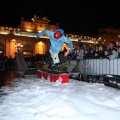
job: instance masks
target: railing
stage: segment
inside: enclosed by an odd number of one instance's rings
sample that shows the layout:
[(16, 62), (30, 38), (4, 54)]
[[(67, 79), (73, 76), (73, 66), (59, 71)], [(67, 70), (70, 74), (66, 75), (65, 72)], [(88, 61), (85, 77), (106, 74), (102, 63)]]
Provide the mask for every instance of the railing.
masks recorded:
[(84, 69), (83, 67), (84, 73), (84, 74), (97, 75), (120, 75), (120, 65), (119, 67), (120, 63), (120, 59), (115, 59), (111, 60), (105, 59), (87, 59), (83, 61), (84, 65)]
[(70, 74), (70, 77), (83, 81), (97, 83), (95, 82), (100, 83), (104, 83), (104, 85), (113, 87), (118, 88), (120, 88), (120, 59), (115, 59), (111, 60), (105, 59), (87, 59), (83, 60), (80, 60), (79, 63), (78, 67), (79, 71), (77, 75), (76, 72), (72, 71)]

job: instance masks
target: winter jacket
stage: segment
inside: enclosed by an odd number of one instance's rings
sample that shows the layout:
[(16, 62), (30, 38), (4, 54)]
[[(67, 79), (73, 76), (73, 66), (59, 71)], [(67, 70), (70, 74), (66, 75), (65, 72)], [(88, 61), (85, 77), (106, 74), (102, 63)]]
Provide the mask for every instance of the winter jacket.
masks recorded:
[[(50, 50), (54, 53), (59, 53), (61, 51), (62, 47), (62, 46), (64, 43), (68, 43), (70, 48), (70, 52), (72, 53), (73, 49), (73, 45), (71, 40), (70, 40), (66, 37), (64, 35), (63, 36), (64, 32), (62, 29), (59, 29), (54, 32), (49, 30), (44, 30), (37, 35), (38, 38), (44, 34), (45, 34), (50, 37), (50, 44), (51, 42)], [(62, 34), (63, 35), (59, 38), (60, 39), (55, 39), (54, 37), (54, 33), (59, 30)]]

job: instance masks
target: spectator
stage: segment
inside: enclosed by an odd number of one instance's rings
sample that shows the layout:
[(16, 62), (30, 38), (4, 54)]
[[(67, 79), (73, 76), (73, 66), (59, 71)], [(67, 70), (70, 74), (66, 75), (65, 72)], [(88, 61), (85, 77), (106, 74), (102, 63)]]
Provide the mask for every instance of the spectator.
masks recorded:
[(118, 58), (120, 58), (120, 45), (118, 48)]
[(76, 60), (77, 53), (77, 49), (73, 49), (72, 56), (72, 60)]
[(79, 46), (79, 50), (78, 48), (76, 55), (77, 53), (77, 58), (75, 59), (79, 60), (84, 58), (85, 52), (83, 43), (80, 42)]
[(68, 53), (66, 48), (64, 51), (64, 56), (66, 61), (67, 59)]
[(104, 57), (105, 53), (104, 55), (105, 47), (104, 46), (100, 46), (99, 49), (99, 56), (100, 58), (104, 58)]
[(109, 56), (109, 60), (111, 60), (117, 58), (118, 58), (118, 53), (116, 48), (113, 48), (112, 51), (112, 55)]
[(79, 50), (77, 52), (77, 59), (79, 63), (79, 68), (78, 66), (79, 72), (79, 73), (83, 73), (83, 68), (84, 64), (83, 60), (85, 55), (85, 49), (83, 43), (80, 42), (79, 46)]
[(99, 45), (97, 44), (95, 44), (93, 49), (94, 57), (96, 58), (100, 58), (99, 53)]
[(95, 58), (95, 54), (93, 49), (90, 49), (90, 52), (88, 54), (88, 58), (91, 59)]
[(111, 42), (109, 43), (109, 47), (108, 51), (111, 56), (112, 54), (112, 49), (113, 49), (115, 44), (113, 43), (115, 42)]
[(107, 49), (104, 51), (104, 57), (103, 58), (109, 59), (110, 54), (109, 53)]

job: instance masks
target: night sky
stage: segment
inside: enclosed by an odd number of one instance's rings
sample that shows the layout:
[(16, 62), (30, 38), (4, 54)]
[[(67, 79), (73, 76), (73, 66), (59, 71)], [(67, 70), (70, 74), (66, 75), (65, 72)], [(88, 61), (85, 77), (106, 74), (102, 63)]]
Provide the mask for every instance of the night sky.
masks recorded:
[(120, 5), (118, 0), (111, 1), (105, 0), (66, 0), (39, 0), (13, 0), (8, 0), (8, 3), (6, 0), (1, 2), (0, 7), (0, 26), (6, 26), (15, 27), (19, 26), (22, 17), (26, 20), (31, 20), (31, 18), (33, 18), (35, 14), (40, 17), (44, 17), (47, 16), (47, 17), (51, 22), (51, 24), (55, 24), (58, 23), (61, 29), (64, 29), (65, 33), (73, 33), (82, 35), (82, 34), (91, 36), (95, 35), (98, 29), (110, 26), (120, 28)]

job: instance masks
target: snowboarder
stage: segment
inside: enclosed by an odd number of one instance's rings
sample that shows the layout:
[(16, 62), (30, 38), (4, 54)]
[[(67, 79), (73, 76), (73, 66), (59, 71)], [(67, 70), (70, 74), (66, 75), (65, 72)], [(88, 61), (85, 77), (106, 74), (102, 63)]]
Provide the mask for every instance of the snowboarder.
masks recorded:
[(38, 33), (37, 37), (40, 38), (41, 36), (45, 34), (49, 36), (50, 38), (50, 43), (51, 43), (49, 52), (50, 52), (52, 58), (54, 63), (53, 65), (56, 66), (58, 66), (59, 61), (60, 63), (59, 56), (58, 55), (61, 50), (64, 43), (68, 43), (70, 48), (70, 53), (72, 53), (73, 49), (73, 45), (71, 40), (70, 40), (66, 37), (64, 35), (64, 30), (62, 29), (57, 29), (57, 30), (53, 32), (53, 31), (48, 30), (44, 30), (39, 33)]

